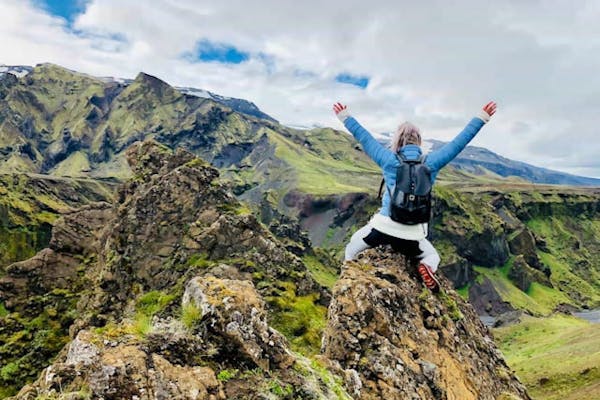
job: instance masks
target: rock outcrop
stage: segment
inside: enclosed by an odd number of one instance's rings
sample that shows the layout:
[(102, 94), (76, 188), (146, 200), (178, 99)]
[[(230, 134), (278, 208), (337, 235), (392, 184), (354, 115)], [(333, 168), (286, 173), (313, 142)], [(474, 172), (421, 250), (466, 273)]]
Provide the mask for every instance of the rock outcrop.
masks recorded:
[(349, 398), (329, 373), (322, 368), (316, 368), (305, 358), (292, 352), (286, 339), (267, 324), (265, 304), (251, 282), (210, 277), (196, 277), (189, 281), (182, 299), (184, 314), (183, 321), (173, 318), (154, 318), (147, 332), (141, 333), (136, 326), (122, 324), (102, 329), (80, 331), (72, 342), (68, 344), (51, 366), (44, 370), (36, 382), (23, 388), (15, 399), (34, 399), (41, 395), (72, 398), (139, 399), (204, 399), (281, 398), (330, 399)]
[[(424, 399), (528, 399), (526, 392), (507, 367), (473, 310), (444, 284), (445, 292), (435, 296), (425, 289), (401, 256), (391, 256), (383, 250), (370, 250), (360, 262), (346, 264), (332, 294), (315, 282), (307, 266), (240, 204), (220, 180), (216, 170), (183, 150), (173, 152), (153, 141), (136, 144), (126, 152), (135, 178), (120, 188), (115, 205), (97, 204), (64, 216), (55, 226), (50, 246), (29, 260), (11, 265), (0, 282), (0, 294), (8, 315), (1, 317), (0, 334), (7, 338), (1, 354), (12, 357), (0, 377), (10, 390), (21, 388), (13, 399), (61, 398), (148, 399), (240, 399), (245, 398), (326, 399), (415, 398)], [(24, 351), (30, 347), (37, 350), (35, 363)], [(38, 328), (42, 334), (23, 334)]]
[(333, 299), (328, 311), (328, 322), (323, 341), (323, 355), (331, 361), (334, 369), (343, 374), (348, 391), (357, 399), (501, 399), (530, 399), (524, 388), (507, 366), (500, 352), (496, 348), (488, 330), (484, 327), (471, 307), (450, 289), (447, 280), (443, 280), (444, 292), (434, 296), (418, 282), (414, 266), (407, 264), (403, 258), (380, 250), (369, 250), (358, 262), (347, 262), (333, 291)]

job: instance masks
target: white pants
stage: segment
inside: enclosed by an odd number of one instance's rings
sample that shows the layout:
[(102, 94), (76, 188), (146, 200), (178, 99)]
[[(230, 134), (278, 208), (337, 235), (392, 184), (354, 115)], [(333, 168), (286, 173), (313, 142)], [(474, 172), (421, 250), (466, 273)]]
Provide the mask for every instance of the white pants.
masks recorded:
[[(371, 247), (370, 245), (366, 243), (363, 239), (368, 236), (373, 228), (368, 224), (355, 232), (345, 249), (345, 260), (353, 260), (361, 252)], [(419, 249), (423, 252), (416, 257), (423, 263), (430, 267), (433, 273), (437, 270), (440, 262), (440, 257), (438, 253), (431, 243), (426, 239), (418, 240)]]

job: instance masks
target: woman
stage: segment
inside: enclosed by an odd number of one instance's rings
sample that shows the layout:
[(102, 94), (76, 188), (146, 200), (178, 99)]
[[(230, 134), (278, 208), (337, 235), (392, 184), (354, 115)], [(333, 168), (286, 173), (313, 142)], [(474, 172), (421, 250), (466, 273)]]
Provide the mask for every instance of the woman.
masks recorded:
[[(382, 198), (382, 206), (378, 213), (374, 215), (367, 225), (355, 232), (345, 250), (345, 260), (353, 260), (358, 253), (368, 248), (389, 244), (394, 250), (420, 260), (418, 270), (426, 286), (434, 292), (439, 291), (439, 283), (435, 276), (440, 260), (439, 254), (426, 238), (428, 230), (427, 223), (408, 225), (393, 221), (390, 217), (391, 194), (394, 189), (397, 169), (400, 164), (397, 155), (402, 156), (406, 161), (419, 160), (422, 155), (420, 130), (409, 122), (401, 123), (391, 142), (391, 150), (384, 147), (350, 115), (347, 106), (337, 103), (332, 107), (338, 118), (361, 144), (366, 154), (382, 168), (386, 188)], [(457, 156), (475, 136), (496, 111), (496, 103), (490, 101), (481, 111), (453, 140), (441, 148), (426, 155), (423, 162), (429, 168), (432, 185), (440, 170)]]

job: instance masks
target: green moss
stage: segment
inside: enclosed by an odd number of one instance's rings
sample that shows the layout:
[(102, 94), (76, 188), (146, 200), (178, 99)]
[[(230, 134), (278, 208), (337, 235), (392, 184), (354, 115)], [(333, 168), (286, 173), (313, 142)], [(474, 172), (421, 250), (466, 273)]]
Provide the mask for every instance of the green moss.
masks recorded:
[[(289, 164), (293, 168), (286, 172), (288, 176), (295, 177), (297, 181), (296, 186), (305, 193), (318, 194), (333, 194), (363, 192), (376, 190), (375, 185), (381, 175), (380, 170), (363, 156), (354, 150), (349, 142), (340, 145), (340, 149), (345, 149), (345, 156), (338, 155), (338, 160), (326, 149), (308, 149), (302, 143), (300, 137), (287, 138), (278, 133), (268, 130), (269, 139), (276, 145), (275, 155)], [(340, 135), (346, 141), (345, 135), (323, 130), (320, 134), (321, 137), (326, 137), (336, 141)], [(318, 146), (326, 145), (326, 141), (319, 141)], [(310, 136), (304, 131), (304, 135)]]
[(186, 267), (199, 268), (203, 269), (211, 267), (215, 265), (215, 261), (209, 260), (208, 258), (208, 254), (204, 253), (200, 253), (198, 254), (194, 254), (189, 257), (186, 263)]
[(332, 289), (338, 278), (338, 272), (333, 268), (325, 265), (314, 255), (303, 255), (302, 260), (308, 269), (313, 278), (320, 284), (325, 287)]
[(217, 379), (222, 382), (226, 382), (234, 378), (238, 375), (239, 371), (238, 369), (225, 369), (220, 371), (217, 375)]
[(329, 389), (336, 395), (338, 399), (343, 400), (349, 399), (351, 398), (344, 389), (344, 385), (342, 379), (339, 377), (335, 376), (316, 359), (312, 359), (310, 362), (310, 368), (317, 374), (319, 378), (325, 385)]
[(176, 295), (159, 291), (150, 291), (139, 297), (136, 302), (136, 311), (144, 315), (151, 317), (165, 309), (166, 307), (176, 299)]
[(15, 379), (19, 377), (20, 367), (16, 362), (10, 362), (0, 369), (0, 378), (1, 378), (5, 381), (10, 381)]
[(469, 299), (469, 290), (471, 286), (470, 282), (469, 284), (462, 286), (464, 287), (458, 288), (457, 287), (456, 292), (466, 301), (470, 300)]
[[(68, 328), (77, 317), (76, 305), (79, 297), (76, 293), (64, 290), (39, 296), (32, 295), (27, 298), (27, 309), (2, 316), (0, 335), (0, 354), (2, 358), (2, 368), (6, 368), (0, 376), (0, 387), (4, 387), (11, 391), (19, 388), (32, 381), (50, 361), (69, 341)], [(18, 371), (13, 370), (15, 365), (19, 366)], [(43, 310), (33, 314), (32, 310)]]
[(130, 326), (130, 332), (140, 338), (145, 338), (152, 330), (152, 317), (144, 314), (140, 313), (135, 316), (134, 323)]
[(276, 379), (273, 379), (268, 382), (268, 387), (269, 391), (280, 398), (287, 398), (293, 394), (294, 390), (292, 386), (288, 384), (284, 384), (280, 381)]
[(439, 299), (442, 300), (448, 311), (448, 316), (454, 321), (458, 321), (464, 317), (457, 304), (455, 300), (446, 293), (442, 291), (438, 295)]
[(60, 163), (53, 169), (52, 174), (58, 176), (68, 176), (72, 177), (81, 176), (85, 176), (91, 169), (90, 163), (88, 158), (84, 151), (73, 152), (69, 157)]
[(267, 302), (273, 307), (271, 325), (282, 333), (289, 339), (294, 350), (306, 355), (317, 354), (320, 349), (322, 333), (326, 323), (326, 317), (327, 309), (317, 303), (318, 297), (317, 293), (304, 296), (297, 296), (295, 292), (295, 284), (288, 282), (278, 282), (277, 286), (281, 288), (277, 296), (272, 296), (266, 297)]
[(538, 251), (538, 255), (543, 264), (549, 267), (551, 271), (550, 279), (553, 285), (568, 297), (567, 302), (596, 308), (600, 303), (600, 260), (596, 255), (600, 250), (600, 220), (588, 218), (584, 215), (572, 216), (559, 214), (554, 216), (534, 219), (527, 221), (527, 226), (538, 236), (543, 238), (546, 242), (547, 251)]
[(185, 164), (185, 166), (192, 168), (198, 167), (201, 166), (206, 166), (208, 165), (205, 161), (198, 157), (197, 157)]

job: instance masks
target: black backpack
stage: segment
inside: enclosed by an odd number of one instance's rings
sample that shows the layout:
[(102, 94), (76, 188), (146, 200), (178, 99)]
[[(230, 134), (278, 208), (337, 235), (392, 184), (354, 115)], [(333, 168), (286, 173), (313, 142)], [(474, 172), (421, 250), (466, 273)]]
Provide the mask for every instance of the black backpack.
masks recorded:
[[(393, 221), (408, 225), (412, 225), (429, 222), (431, 215), (431, 196), (432, 187), (430, 170), (424, 163), (425, 155), (417, 160), (408, 160), (402, 155), (396, 155), (400, 164), (397, 168), (395, 186), (393, 193), (390, 193), (391, 201), (391, 211), (390, 216)], [(380, 197), (384, 182), (382, 181), (379, 194)]]

